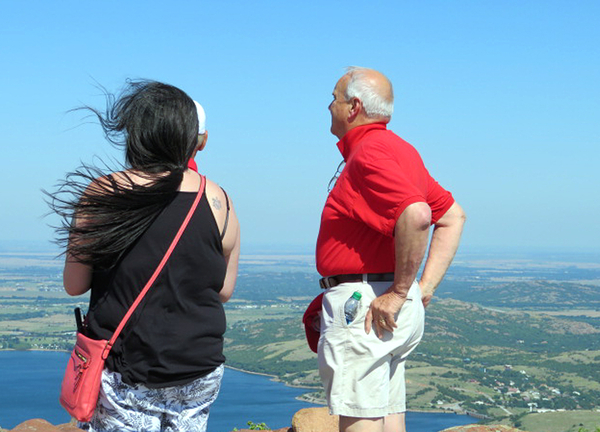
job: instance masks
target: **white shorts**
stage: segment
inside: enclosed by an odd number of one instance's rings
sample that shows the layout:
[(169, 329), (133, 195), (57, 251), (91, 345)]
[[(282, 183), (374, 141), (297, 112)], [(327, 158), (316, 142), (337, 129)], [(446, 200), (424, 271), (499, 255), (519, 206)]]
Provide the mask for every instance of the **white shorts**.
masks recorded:
[[(348, 282), (328, 289), (324, 295), (321, 322), (321, 333), (318, 348), (319, 369), (331, 414), (350, 417), (375, 418), (406, 411), (404, 370), (406, 357), (416, 348), (422, 337), (424, 328), (424, 309), (421, 299), (420, 288), (416, 280), (410, 289), (405, 303), (396, 317), (397, 328), (392, 333), (385, 331), (382, 339), (377, 338), (374, 329), (367, 335), (364, 329), (364, 320), (371, 302), (390, 287), (390, 282)], [(355, 319), (348, 325), (344, 315), (344, 304), (354, 291), (360, 292), (362, 296), (358, 313)]]
[(205, 376), (183, 385), (163, 388), (149, 388), (141, 384), (131, 386), (122, 382), (120, 374), (103, 369), (101, 388), (97, 405), (94, 415), (89, 423), (79, 423), (77, 427), (90, 432), (156, 432), (160, 431), (171, 432), (179, 431), (194, 432), (206, 432), (210, 407), (218, 395), (225, 366), (221, 365), (212, 372)]

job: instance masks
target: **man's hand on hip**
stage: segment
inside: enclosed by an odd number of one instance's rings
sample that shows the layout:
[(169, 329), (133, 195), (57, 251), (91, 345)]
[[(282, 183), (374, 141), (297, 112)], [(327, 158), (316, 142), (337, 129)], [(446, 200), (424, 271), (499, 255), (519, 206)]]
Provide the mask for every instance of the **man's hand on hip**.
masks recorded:
[(397, 326), (395, 322), (395, 316), (401, 309), (407, 297), (391, 290), (385, 291), (385, 293), (373, 300), (365, 317), (365, 330), (368, 335), (373, 327), (377, 336), (380, 340), (383, 336), (383, 331), (386, 330), (392, 333)]
[(421, 291), (421, 296), (422, 302), (424, 307), (427, 307), (432, 299), (434, 294), (435, 289), (430, 286), (426, 286), (424, 283), (420, 282), (419, 283)]

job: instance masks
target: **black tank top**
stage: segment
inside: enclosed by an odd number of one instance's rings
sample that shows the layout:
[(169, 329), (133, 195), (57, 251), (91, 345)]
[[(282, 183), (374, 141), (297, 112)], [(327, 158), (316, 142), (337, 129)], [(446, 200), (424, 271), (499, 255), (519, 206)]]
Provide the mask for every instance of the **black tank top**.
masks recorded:
[[(226, 329), (225, 314), (218, 294), (223, 286), (226, 268), (218, 226), (204, 194), (189, 224), (161, 273), (132, 316), (117, 340), (106, 362), (107, 369), (120, 373), (124, 382), (129, 384), (140, 383), (152, 388), (185, 384), (211, 372), (225, 361), (223, 353), (223, 335)], [(160, 262), (196, 197), (196, 192), (180, 192), (112, 270), (94, 272), (88, 317), (90, 338), (109, 339), (121, 320)]]

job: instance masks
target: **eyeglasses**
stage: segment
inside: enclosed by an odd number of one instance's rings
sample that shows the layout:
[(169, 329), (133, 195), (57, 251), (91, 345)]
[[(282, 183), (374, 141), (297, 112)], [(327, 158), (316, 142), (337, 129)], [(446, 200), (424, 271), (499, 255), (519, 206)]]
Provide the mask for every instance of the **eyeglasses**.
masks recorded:
[(328, 185), (328, 193), (331, 192), (335, 185), (345, 166), (345, 160), (342, 160), (338, 166), (335, 174), (334, 175), (331, 179)]

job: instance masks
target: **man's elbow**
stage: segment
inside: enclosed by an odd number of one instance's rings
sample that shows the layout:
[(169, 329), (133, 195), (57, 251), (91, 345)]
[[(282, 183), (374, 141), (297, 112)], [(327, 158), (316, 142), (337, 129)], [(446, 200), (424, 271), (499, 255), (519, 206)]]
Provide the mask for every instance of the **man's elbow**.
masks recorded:
[(435, 224), (435, 228), (450, 227), (462, 228), (467, 219), (465, 211), (462, 208), (458, 203), (454, 202), (450, 208), (446, 212)]
[(418, 230), (428, 230), (431, 224), (432, 216), (431, 209), (427, 203), (422, 202), (418, 202), (410, 205), (405, 209), (402, 215), (408, 223)]
[(456, 203), (455, 202), (456, 208), (456, 212), (455, 216), (454, 216), (458, 224), (463, 225), (464, 225), (467, 219), (466, 213), (462, 207)]

